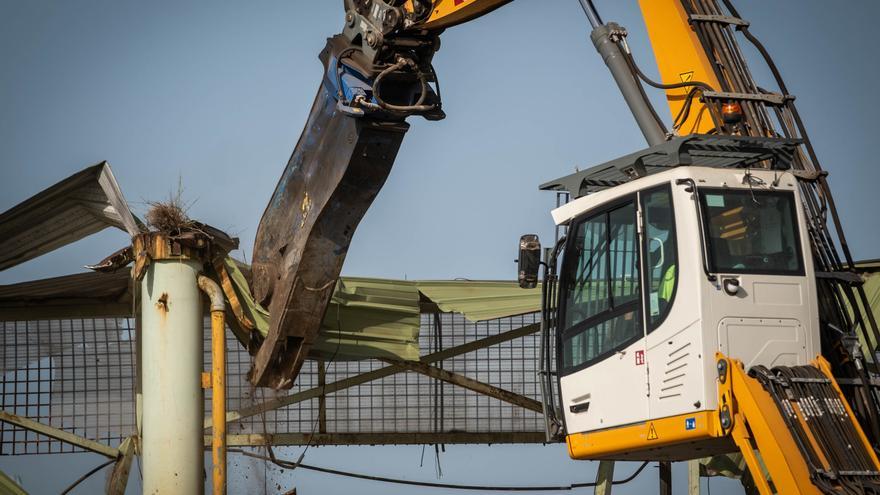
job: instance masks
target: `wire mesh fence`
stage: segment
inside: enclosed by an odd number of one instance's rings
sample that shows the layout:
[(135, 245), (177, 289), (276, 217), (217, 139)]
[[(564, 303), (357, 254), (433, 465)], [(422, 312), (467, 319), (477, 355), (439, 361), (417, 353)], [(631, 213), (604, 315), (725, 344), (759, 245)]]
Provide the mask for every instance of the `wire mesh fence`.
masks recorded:
[[(44, 424), (99, 442), (114, 444), (134, 432), (135, 362), (135, 340), (133, 320), (112, 318), (77, 319), (3, 322), (0, 343), (2, 350), (3, 381), (0, 405), (5, 412), (30, 418)], [(78, 451), (77, 447), (0, 422), (0, 454), (23, 454), (54, 453)]]
[[(251, 387), (246, 378), (252, 359), (227, 330), (227, 410), (243, 413), (243, 417), (228, 424), (229, 435), (264, 434), (376, 434), (409, 433), (426, 434), (422, 441), (433, 444), (431, 435), (442, 433), (543, 433), (544, 423), (540, 413), (418, 373), (399, 370), (389, 371), (390, 364), (378, 360), (344, 361), (328, 358), (324, 361), (307, 361), (291, 391), (275, 391)], [(0, 406), (7, 413), (19, 415), (74, 434), (114, 446), (135, 432), (136, 349), (134, 320), (114, 318), (81, 319), (0, 322), (3, 378)], [(432, 363), (435, 367), (536, 400), (541, 400), (538, 377), (539, 335), (537, 331), (462, 353), (460, 346), (529, 326), (535, 330), (540, 317), (537, 313), (473, 323), (454, 313), (422, 314), (420, 340), (422, 356), (444, 351), (455, 355)], [(0, 421), (0, 455), (76, 452), (81, 448)], [(210, 327), (205, 320), (205, 370), (210, 369)], [(283, 402), (280, 408), (264, 410), (260, 405), (268, 401)], [(211, 416), (210, 390), (205, 391), (206, 418)], [(379, 372), (381, 378), (365, 381), (359, 375)]]

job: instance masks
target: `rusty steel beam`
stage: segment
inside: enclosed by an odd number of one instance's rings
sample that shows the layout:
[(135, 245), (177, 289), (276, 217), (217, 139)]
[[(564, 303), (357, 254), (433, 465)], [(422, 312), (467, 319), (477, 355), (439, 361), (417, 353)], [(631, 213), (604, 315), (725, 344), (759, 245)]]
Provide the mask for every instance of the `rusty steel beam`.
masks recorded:
[(120, 456), (115, 464), (112, 472), (107, 482), (106, 491), (107, 495), (124, 495), (126, 490), (130, 472), (131, 464), (136, 452), (136, 437), (131, 436), (123, 440), (119, 447)]
[(0, 410), (0, 421), (5, 422), (48, 437), (79, 447), (83, 449), (103, 455), (109, 458), (117, 458), (120, 454), (119, 449), (114, 448), (102, 443), (75, 435), (66, 431), (38, 422), (26, 417), (10, 413), (6, 411)]
[[(318, 402), (318, 410), (319, 418), (318, 433), (327, 433), (327, 423), (326, 418), (327, 414), (326, 401), (326, 393), (322, 393), (319, 397)], [(323, 389), (326, 384), (326, 372), (325, 365), (323, 360), (317, 361), (318, 381), (318, 387)]]
[[(396, 366), (388, 366), (358, 375), (276, 399), (272, 399), (258, 404), (227, 413), (226, 420), (229, 422), (263, 413), (267, 411), (319, 397), (324, 394), (331, 393), (383, 378), (401, 372), (403, 368)], [(431, 363), (446, 359), (532, 334), (540, 330), (540, 324), (535, 323), (467, 343), (420, 357), (420, 363)], [(204, 428), (210, 428), (212, 423), (210, 418), (205, 419)]]
[(336, 75), (339, 37), (330, 39), (320, 56), (325, 68), (325, 76), (319, 88), (307, 123), (259, 224), (253, 252), (253, 292), (257, 301), (270, 311), (269, 332), (256, 354), (249, 378), (254, 385), (283, 389), (291, 387), (318, 332), (356, 228), (386, 180), (409, 125), (401, 120), (377, 120), (366, 117), (356, 118), (337, 109), (335, 82), (327, 79)]
[[(227, 438), (229, 447), (265, 446), (263, 445), (284, 446), (315, 445), (323, 446), (334, 445), (412, 445), (457, 444), (547, 444), (543, 431), (539, 432), (446, 432), (442, 433), (420, 432), (404, 433), (400, 432), (386, 433), (337, 433), (317, 434), (299, 433), (259, 434), (229, 434)], [(210, 446), (210, 436), (206, 436), (206, 446)]]
[(540, 402), (513, 392), (469, 378), (465, 376), (432, 366), (421, 362), (401, 361), (381, 359), (382, 361), (404, 369), (422, 374), (455, 385), (535, 412), (542, 413), (543, 409)]

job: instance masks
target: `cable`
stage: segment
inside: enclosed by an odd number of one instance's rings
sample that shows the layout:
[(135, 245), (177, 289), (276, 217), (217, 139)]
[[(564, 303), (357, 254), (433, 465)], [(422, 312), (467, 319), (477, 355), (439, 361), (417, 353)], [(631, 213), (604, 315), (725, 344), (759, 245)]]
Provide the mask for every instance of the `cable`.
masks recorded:
[[(291, 469), (298, 467), (304, 469), (330, 474), (374, 481), (414, 486), (463, 490), (490, 491), (516, 491), (520, 492), (543, 491), (568, 491), (580, 488), (596, 487), (597, 483), (592, 482), (553, 486), (512, 486), (476, 485), (467, 485), (427, 482), (390, 478), (356, 473), (292, 462), (269, 458), (265, 456), (240, 449), (230, 449), (230, 452), (240, 453), (245, 456), (272, 462), (282, 468)], [(648, 464), (646, 460), (634, 473), (625, 479), (612, 481), (611, 485), (625, 484), (636, 478)]]
[(634, 77), (637, 87), (642, 98), (646, 103), (649, 110), (653, 118), (656, 122), (660, 128), (663, 133), (668, 136), (669, 132), (664, 123), (656, 111), (653, 104), (651, 103), (647, 94), (642, 84)]
[(689, 116), (693, 101), (696, 96), (702, 89), (698, 87), (693, 87), (688, 93), (685, 99), (685, 101), (675, 118), (673, 122), (673, 129), (677, 130), (681, 128), (687, 120)]
[[(427, 112), (436, 108), (436, 105), (425, 105), (423, 104), (429, 93), (427, 78), (426, 74), (420, 70), (412, 60), (399, 56), (397, 62), (386, 68), (377, 75), (372, 85), (373, 97), (381, 108), (388, 111), (405, 113), (420, 112)], [(384, 78), (388, 75), (407, 66), (414, 70), (418, 78), (420, 86), (420, 92), (419, 97), (415, 103), (411, 105), (396, 105), (385, 102), (380, 95), (380, 85)]]
[[(391, 113), (409, 113), (428, 112), (440, 107), (440, 96), (439, 79), (433, 66), (430, 67), (430, 73), (433, 77), (435, 84), (438, 103), (427, 105), (423, 104), (430, 92), (426, 73), (422, 72), (410, 58), (398, 57), (397, 62), (384, 69), (376, 76), (371, 87), (376, 104), (367, 101), (358, 96), (353, 100), (366, 108), (380, 108)], [(420, 88), (420, 94), (415, 104), (402, 106), (388, 103), (381, 98), (380, 91), (380, 85), (386, 76), (408, 66), (414, 70), (419, 80)], [(335, 72), (337, 87), (337, 98), (344, 104), (350, 104), (344, 94), (341, 76), (342, 59), (355, 51), (362, 51), (357, 47), (347, 47), (336, 56), (336, 68)]]
[(647, 84), (658, 89), (663, 89), (665, 90), (696, 86), (708, 91), (715, 91), (712, 87), (706, 83), (699, 81), (690, 81), (668, 84), (656, 82), (647, 77), (637, 66), (631, 53), (626, 50), (622, 50), (628, 63), (635, 74)]
[(61, 495), (66, 495), (82, 482), (97, 472), (109, 465), (117, 461), (116, 457), (99, 465), (86, 473), (79, 478), (70, 485), (63, 491), (62, 490)]
[[(702, 91), (715, 91), (712, 87), (706, 83), (699, 81), (689, 81), (678, 83), (667, 84), (654, 81), (642, 72), (636, 63), (630, 51), (625, 47), (620, 47), (625, 59), (631, 71), (637, 79), (640, 79), (650, 86), (659, 89), (666, 90), (690, 87)], [(684, 119), (680, 122), (677, 121), (681, 113), (681, 110), (673, 123), (673, 129), (676, 130), (687, 120), (687, 115), (689, 115), (692, 99), (696, 96), (696, 92), (688, 92), (687, 98), (682, 110), (687, 109)], [(709, 112), (717, 128), (718, 122), (716, 119), (711, 105), (707, 104), (706, 107), (709, 108)], [(651, 105), (651, 110), (655, 117), (659, 123), (659, 118)], [(648, 99), (639, 83), (640, 91), (646, 100)]]

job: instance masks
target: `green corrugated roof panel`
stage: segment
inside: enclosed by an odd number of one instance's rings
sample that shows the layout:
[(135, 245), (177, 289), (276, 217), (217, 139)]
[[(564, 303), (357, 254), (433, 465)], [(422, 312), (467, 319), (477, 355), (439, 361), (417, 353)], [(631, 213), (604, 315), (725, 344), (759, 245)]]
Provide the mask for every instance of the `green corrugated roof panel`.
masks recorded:
[[(417, 360), (419, 356), (418, 338), (420, 325), (419, 308), (419, 294), (413, 282), (363, 278), (345, 277), (339, 280), (329, 305), (319, 334), (309, 353), (314, 357), (341, 360), (350, 360), (383, 357), (408, 360)], [(225, 264), (246, 316), (255, 323), (256, 330), (264, 336), (269, 332), (269, 313), (252, 298), (247, 281), (235, 261), (227, 257)], [(246, 337), (237, 326), (232, 327), (241, 341), (247, 341)]]
[[(880, 322), (880, 261), (876, 260), (855, 263), (857, 267), (865, 272), (865, 281), (863, 286), (868, 302), (868, 308), (862, 308), (871, 311), (875, 318)], [(878, 345), (870, 338), (871, 333), (867, 332), (870, 341), (867, 347), (874, 350)], [(874, 354), (868, 353), (865, 357), (867, 361), (874, 362)], [(850, 316), (853, 316), (852, 311), (850, 308)]]
[[(341, 277), (326, 312), (320, 332), (310, 352), (313, 357), (344, 360), (384, 357), (407, 360), (419, 359), (420, 300), (422, 296), (437, 304), (441, 311), (462, 313), (470, 321), (479, 321), (533, 312), (540, 309), (540, 288), (526, 290), (511, 282), (489, 281), (413, 281), (352, 277)], [(255, 323), (256, 329), (264, 336), (268, 333), (269, 313), (252, 299), (246, 278), (232, 259), (227, 257), (225, 264), (246, 316)], [(233, 328), (241, 341), (247, 340), (241, 329)]]
[(516, 282), (457, 280), (453, 281), (416, 281), (417, 288), (426, 297), (438, 305), (442, 311), (461, 313), (470, 321), (480, 321), (528, 313), (540, 310), (541, 298), (540, 286), (534, 289), (521, 289)]
[(417, 360), (419, 356), (418, 336), (420, 327), (419, 294), (414, 283), (410, 282), (378, 279), (343, 277), (338, 283), (322, 324), (321, 331), (312, 349), (312, 354), (328, 357), (365, 358), (384, 357), (409, 360)]

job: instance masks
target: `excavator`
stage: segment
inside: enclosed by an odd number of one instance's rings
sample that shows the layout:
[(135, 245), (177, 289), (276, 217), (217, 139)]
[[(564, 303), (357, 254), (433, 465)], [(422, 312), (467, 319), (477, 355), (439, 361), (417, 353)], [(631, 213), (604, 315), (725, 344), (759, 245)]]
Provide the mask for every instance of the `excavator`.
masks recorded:
[[(674, 461), (734, 453), (743, 457), (759, 494), (880, 493), (880, 399), (877, 360), (880, 335), (842, 229), (828, 183), (794, 102), (771, 56), (728, 0), (638, 0), (661, 77), (657, 82), (644, 73), (629, 48), (626, 28), (603, 20), (591, 0), (579, 0), (592, 29), (590, 39), (607, 66), (649, 147), (540, 186), (567, 198), (551, 212), (559, 234), (552, 247), (542, 248), (536, 235), (524, 235), (519, 242), (518, 276), (521, 287), (542, 286), (541, 393), (548, 441), (565, 441), (573, 459)], [(356, 227), (385, 182), (413, 115), (436, 121), (444, 118), (439, 80), (432, 64), (444, 30), (487, 14), (512, 0), (344, 0), (344, 25), (319, 54), (324, 70), (308, 121), (259, 224), (253, 255), (252, 295), (271, 315), (269, 335), (249, 343), (255, 360), (248, 377), (255, 386), (291, 388), (316, 337)], [(743, 39), (753, 46), (773, 75), (773, 90), (757, 85), (739, 43)], [(673, 120), (668, 129), (648, 98), (646, 87), (663, 91)]]

